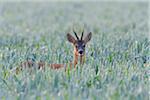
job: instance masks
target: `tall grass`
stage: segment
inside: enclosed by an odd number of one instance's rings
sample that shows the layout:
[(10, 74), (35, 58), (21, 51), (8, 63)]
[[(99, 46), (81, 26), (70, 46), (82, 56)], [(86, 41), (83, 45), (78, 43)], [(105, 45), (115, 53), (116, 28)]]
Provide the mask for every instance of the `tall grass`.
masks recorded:
[[(134, 100), (149, 100), (149, 66), (148, 66), (150, 54), (150, 42), (148, 36), (149, 31), (148, 28), (148, 2), (123, 2), (125, 3), (117, 2), (84, 2), (80, 3), (62, 2), (56, 3), (52, 2), (34, 3), (27, 3), (1, 3), (0, 6), (0, 99), (35, 99), (39, 100), (48, 99), (56, 99), (75, 100), (79, 99), (100, 100), (125, 100), (129, 99)], [(66, 38), (66, 32), (71, 32), (73, 27), (80, 34), (84, 26), (85, 34), (91, 31), (93, 34), (91, 40), (86, 48), (86, 62), (83, 66), (77, 65), (77, 69), (65, 71), (63, 69), (59, 70), (53, 70), (48, 68), (44, 71), (38, 70), (25, 70), (16, 75), (12, 70), (13, 68), (18, 67), (21, 62), (30, 59), (34, 61), (44, 61), (48, 63), (66, 63), (73, 60), (73, 48)]]

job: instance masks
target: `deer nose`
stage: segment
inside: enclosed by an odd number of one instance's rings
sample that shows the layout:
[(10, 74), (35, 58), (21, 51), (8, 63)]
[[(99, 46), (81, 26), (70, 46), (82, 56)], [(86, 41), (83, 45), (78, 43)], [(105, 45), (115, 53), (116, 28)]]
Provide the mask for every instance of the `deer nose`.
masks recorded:
[(80, 50), (79, 53), (82, 54), (83, 54), (83, 50)]

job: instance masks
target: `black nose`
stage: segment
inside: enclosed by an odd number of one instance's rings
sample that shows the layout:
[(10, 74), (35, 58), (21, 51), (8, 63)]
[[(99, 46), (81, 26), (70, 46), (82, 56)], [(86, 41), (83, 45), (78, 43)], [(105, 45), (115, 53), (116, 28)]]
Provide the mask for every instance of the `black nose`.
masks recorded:
[(82, 49), (81, 51), (79, 51), (80, 54), (84, 54), (83, 53)]

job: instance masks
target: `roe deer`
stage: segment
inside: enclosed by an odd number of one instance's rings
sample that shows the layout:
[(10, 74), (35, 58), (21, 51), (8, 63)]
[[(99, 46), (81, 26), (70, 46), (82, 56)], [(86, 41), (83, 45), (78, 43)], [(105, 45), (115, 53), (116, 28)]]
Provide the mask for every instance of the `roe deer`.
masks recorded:
[[(23, 67), (24, 68), (29, 68), (34, 66), (40, 68), (38, 69), (42, 69), (46, 66), (47, 66), (53, 69), (58, 69), (64, 67), (66, 70), (66, 67), (68, 67), (72, 68), (72, 66), (75, 67), (78, 63), (78, 59), (81, 65), (82, 64), (83, 64), (85, 60), (85, 49), (87, 42), (91, 40), (92, 34), (91, 32), (87, 34), (87, 35), (83, 40), (84, 31), (83, 31), (80, 39), (77, 34), (73, 29), (73, 31), (76, 37), (76, 39), (69, 33), (67, 33), (67, 38), (69, 42), (73, 44), (74, 48), (74, 52), (73, 50), (74, 56), (74, 61), (67, 64), (47, 64), (44, 62), (39, 62), (37, 63), (32, 61), (28, 61), (21, 63), (21, 71)], [(18, 68), (17, 69), (18, 71)]]

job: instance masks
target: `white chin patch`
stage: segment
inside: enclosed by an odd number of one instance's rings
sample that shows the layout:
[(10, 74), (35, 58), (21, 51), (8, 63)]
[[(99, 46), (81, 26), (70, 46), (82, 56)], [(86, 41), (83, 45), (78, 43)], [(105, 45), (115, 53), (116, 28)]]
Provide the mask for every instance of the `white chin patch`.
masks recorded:
[(79, 54), (79, 56), (83, 56), (83, 54)]

